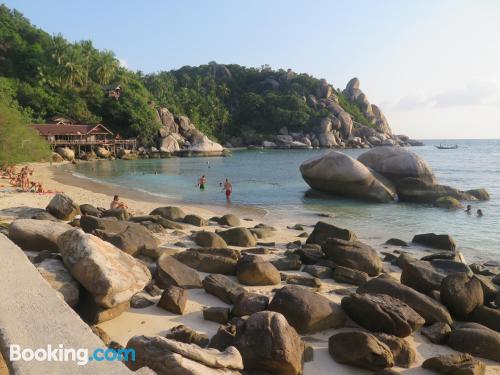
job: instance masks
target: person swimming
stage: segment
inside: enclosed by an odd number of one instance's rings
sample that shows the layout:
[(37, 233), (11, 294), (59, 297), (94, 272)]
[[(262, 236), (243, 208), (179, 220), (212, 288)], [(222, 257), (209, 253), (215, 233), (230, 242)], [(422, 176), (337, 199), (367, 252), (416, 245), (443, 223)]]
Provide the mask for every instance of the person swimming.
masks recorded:
[(224, 184), (223, 185), (223, 189), (225, 192), (226, 197), (227, 201), (230, 201), (230, 199), (232, 192), (232, 185), (226, 177)]
[(472, 207), (471, 205), (467, 205), (465, 212), (470, 215), (472, 213), (471, 209), (472, 211)]
[(482, 217), (483, 215), (482, 211), (483, 210), (479, 209), (477, 211), (477, 217)]
[(205, 190), (205, 186), (207, 182), (207, 178), (206, 180), (205, 175), (203, 175), (198, 181), (197, 187), (198, 186), (200, 190)]

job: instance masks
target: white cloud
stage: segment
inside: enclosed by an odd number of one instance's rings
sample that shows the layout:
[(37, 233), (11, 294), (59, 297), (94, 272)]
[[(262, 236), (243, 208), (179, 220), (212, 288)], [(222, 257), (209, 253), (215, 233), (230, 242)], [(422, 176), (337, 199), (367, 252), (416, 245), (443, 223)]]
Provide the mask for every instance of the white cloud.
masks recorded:
[(119, 64), (120, 67), (124, 68), (128, 68), (128, 63), (125, 59), (121, 58), (118, 58)]

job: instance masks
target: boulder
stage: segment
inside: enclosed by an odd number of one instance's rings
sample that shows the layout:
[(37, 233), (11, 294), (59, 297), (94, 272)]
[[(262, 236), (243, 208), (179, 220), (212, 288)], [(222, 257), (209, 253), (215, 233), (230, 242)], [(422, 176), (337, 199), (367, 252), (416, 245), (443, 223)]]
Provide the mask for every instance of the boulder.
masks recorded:
[(241, 222), (239, 218), (236, 216), (232, 214), (227, 214), (221, 217), (220, 217), (218, 221), (219, 225), (225, 225), (233, 227), (237, 227), (241, 226)]
[[(55, 152), (54, 151), (51, 155), (51, 158), (52, 162), (56, 163), (60, 163), (64, 161), (64, 158), (59, 154)], [(1, 365), (0, 368), (1, 370)]]
[(460, 201), (463, 200), (473, 200), (474, 198), (470, 195), (464, 192), (449, 186), (432, 183), (411, 177), (407, 177), (400, 180), (396, 183), (396, 187), (399, 200), (403, 201), (425, 203), (435, 203), (437, 199), (444, 197), (451, 197)]
[(343, 326), (345, 322), (345, 315), (339, 306), (323, 296), (298, 286), (285, 286), (277, 291), (269, 305), (267, 310), (279, 312), (284, 315), (287, 320), (298, 332), (302, 334), (314, 332), (332, 328), (339, 328)]
[(338, 265), (365, 272), (370, 276), (376, 276), (383, 270), (383, 264), (376, 251), (369, 246), (359, 241), (347, 241), (330, 237), (322, 247), (323, 251), (327, 257)]
[(99, 324), (106, 321), (111, 320), (122, 314), (124, 312), (130, 309), (130, 302), (127, 300), (116, 305), (110, 308), (104, 308), (97, 304), (94, 296), (83, 288), (80, 288), (79, 303), (74, 308), (75, 310), (86, 323), (90, 325), (95, 324)]
[(449, 346), (457, 351), (471, 354), (471, 355), (492, 360), (500, 363), (500, 333), (494, 331), (486, 327), (482, 327), (478, 325), (480, 327), (474, 328), (458, 328), (451, 331), (447, 343)]
[(336, 266), (333, 271), (332, 278), (338, 282), (356, 285), (362, 285), (368, 281), (369, 277), (367, 273), (362, 271), (355, 270), (350, 268), (340, 266)]
[(79, 285), (69, 272), (60, 259), (56, 259), (48, 258), (37, 264), (36, 267), (44, 279), (59, 293), (62, 298), (69, 306), (73, 307), (77, 305), (79, 300)]
[(76, 215), (80, 213), (79, 208), (73, 201), (70, 197), (62, 193), (58, 193), (52, 198), (46, 208), (48, 212), (58, 219), (66, 221), (72, 220)]
[(115, 218), (108, 217), (106, 218), (101, 218), (88, 215), (85, 215), (80, 218), (80, 227), (87, 233), (94, 233), (98, 230), (110, 233), (118, 233), (124, 231), (131, 223), (123, 221), (120, 221)]
[(332, 276), (332, 269), (329, 267), (322, 266), (316, 265), (306, 265), (302, 270), (302, 271), (320, 279), (331, 278)]
[(157, 265), (157, 279), (160, 286), (165, 287), (172, 285), (184, 288), (202, 288), (202, 281), (197, 271), (192, 268), (187, 266), (170, 255), (164, 254), (158, 258)]
[(483, 375), (485, 372), (485, 364), (477, 360), (470, 355), (465, 353), (459, 353), (444, 355), (428, 358), (422, 363), (422, 367), (438, 373), (448, 375), (448, 374), (473, 375)]
[(374, 371), (394, 366), (394, 358), (389, 347), (380, 341), (372, 334), (356, 330), (342, 332), (336, 333), (329, 338), (328, 343), (328, 350), (331, 357), (337, 362)]
[(209, 347), (217, 349), (221, 351), (225, 350), (229, 347), (234, 345), (235, 337), (236, 337), (237, 329), (235, 325), (228, 325), (226, 326), (220, 325), (216, 333), (210, 340)]
[(129, 223), (124, 230), (119, 232), (99, 230), (95, 231), (95, 234), (104, 240), (114, 245), (123, 251), (133, 256), (137, 255), (142, 251), (155, 251), (158, 247), (158, 243), (156, 239), (144, 226), (134, 223)]
[(132, 297), (130, 301), (130, 307), (140, 309), (145, 308), (153, 305), (156, 303), (149, 296), (149, 295), (143, 292), (139, 292)]
[(226, 324), (229, 320), (230, 309), (226, 307), (208, 307), (204, 309), (203, 310), (203, 316), (204, 320), (215, 322), (221, 324)]
[(401, 367), (405, 368), (409, 368), (415, 363), (416, 359), (416, 354), (415, 350), (411, 344), (406, 340), (402, 338), (396, 336), (390, 335), (383, 333), (375, 333), (375, 337), (380, 341), (388, 346), (392, 353), (394, 358), (395, 365)]
[(298, 270), (302, 267), (302, 263), (299, 256), (293, 254), (289, 254), (289, 255), (284, 257), (280, 257), (276, 259), (273, 259), (271, 262), (278, 270), (283, 271), (294, 270)]
[(25, 251), (38, 251), (47, 250), (53, 252), (58, 252), (59, 248), (57, 242), (58, 239), (63, 233), (72, 228), (71, 226), (65, 223), (55, 222), (47, 220), (25, 219), (16, 219), (9, 227), (8, 231), (9, 238)]
[(315, 225), (313, 230), (307, 239), (305, 243), (311, 244), (315, 244), (322, 245), (327, 239), (332, 238), (336, 238), (349, 241), (358, 239), (357, 238), (355, 233), (347, 229), (340, 228), (334, 225), (326, 223), (322, 221), (318, 221)]
[(307, 160), (301, 164), (300, 169), (303, 178), (311, 188), (327, 193), (378, 202), (388, 202), (394, 200), (396, 196), (392, 184), (380, 176), (377, 176), (362, 164), (349, 156), (343, 153), (332, 151), (330, 152)]
[(104, 217), (115, 218), (118, 220), (129, 220), (130, 216), (131, 216), (129, 212), (125, 209), (121, 208), (113, 208), (115, 209), (110, 209), (102, 211), (101, 216), (101, 217), (106, 218)]
[(112, 154), (107, 148), (102, 146), (98, 146), (95, 151), (97, 156), (101, 158), (109, 158), (113, 155)]
[(303, 358), (304, 346), (302, 340), (293, 327), (290, 326), (284, 316), (278, 313), (269, 311), (262, 311), (254, 314), (249, 317), (235, 339), (235, 345), (242, 355), (244, 364), (245, 370), (258, 372), (277, 373), (283, 375), (298, 375), (303, 373)]
[(202, 348), (207, 346), (209, 342), (209, 339), (207, 335), (193, 330), (190, 328), (183, 325), (179, 325), (171, 328), (170, 332), (166, 334), (166, 338), (189, 344), (193, 344), (197, 345)]
[(256, 245), (256, 239), (248, 229), (243, 227), (236, 227), (238, 228), (233, 228), (223, 231), (218, 232), (218, 235), (224, 239), (228, 245), (243, 247), (252, 247)]
[(370, 280), (357, 290), (358, 293), (370, 293), (385, 294), (398, 299), (404, 302), (424, 318), (427, 324), (431, 324), (437, 322), (442, 322), (452, 325), (452, 320), (450, 315), (446, 308), (438, 302), (424, 294), (421, 293), (388, 277), (379, 277)]
[(212, 248), (227, 248), (227, 243), (216, 233), (204, 231), (200, 231), (195, 233), (193, 239), (198, 246)]
[(471, 278), (465, 273), (458, 273), (447, 276), (443, 279), (440, 289), (440, 296), (442, 302), (456, 318), (463, 320), (467, 319), (470, 314), (479, 306), (483, 305), (484, 301), (484, 297), (482, 287), (480, 283), (477, 279)]
[(182, 288), (172, 285), (170, 285), (164, 290), (160, 299), (158, 302), (157, 306), (166, 310), (173, 313), (182, 315), (186, 307), (188, 296), (188, 291)]
[(207, 136), (203, 135), (198, 139), (194, 139), (195, 142), (188, 146), (187, 149), (189, 153), (193, 153), (199, 155), (219, 155), (223, 153), (224, 149), (220, 144), (210, 140)]
[(466, 193), (481, 201), (485, 201), (490, 199), (490, 196), (487, 190), (483, 188), (479, 188), (481, 189), (476, 189), (468, 190), (464, 193)]
[(140, 262), (111, 244), (89, 234), (84, 233), (81, 229), (71, 229), (62, 234), (59, 238), (57, 243), (64, 262), (74, 278), (80, 282), (94, 297), (97, 304), (105, 308), (110, 308), (129, 300), (133, 295), (142, 290), (151, 279), (151, 275), (147, 267)]
[(96, 217), (100, 217), (102, 215), (102, 211), (90, 204), (83, 204), (79, 206), (80, 211), (82, 215), (88, 215)]
[(321, 286), (321, 280), (315, 277), (310, 277), (299, 275), (286, 275), (282, 274), (282, 277), (287, 284), (296, 285), (300, 285), (310, 287), (315, 289), (319, 289)]
[(440, 289), (441, 283), (445, 276), (443, 273), (439, 272), (428, 262), (414, 260), (416, 261), (406, 262), (402, 265), (401, 283), (406, 285), (424, 294), (430, 294), (432, 291)]
[(429, 326), (423, 327), (421, 330), (421, 334), (429, 339), (432, 343), (440, 345), (446, 343), (448, 336), (451, 331), (451, 327), (447, 323), (441, 322), (437, 322)]
[(178, 253), (174, 255), (175, 258), (186, 265), (200, 272), (224, 274), (227, 275), (236, 275), (236, 265), (239, 258), (239, 254), (236, 250), (224, 248), (192, 248)]
[(443, 208), (449, 210), (457, 210), (462, 209), (464, 208), (460, 201), (453, 197), (445, 196), (439, 198), (434, 202), (434, 206), (439, 208)]
[(253, 314), (257, 312), (263, 311), (267, 309), (269, 302), (269, 297), (255, 293), (247, 292), (239, 294), (235, 299), (233, 307), (231, 311), (231, 316), (248, 316)]
[(174, 221), (182, 222), (184, 219), (186, 215), (182, 209), (178, 207), (175, 207), (170, 206), (166, 207), (160, 207), (153, 210), (150, 214), (151, 215), (158, 215), (166, 219)]
[(399, 147), (378, 147), (369, 150), (358, 157), (358, 161), (367, 167), (379, 173), (387, 178), (397, 184), (399, 180), (406, 178), (415, 178), (421, 181), (427, 182), (432, 184), (436, 184), (436, 179), (432, 170), (425, 160), (408, 149)]
[(133, 372), (143, 367), (148, 367), (159, 375), (186, 375), (190, 374), (195, 375), (237, 375), (243, 368), (243, 363), (240, 353), (233, 347), (228, 348), (225, 352), (221, 352), (215, 349), (205, 349), (193, 344), (188, 344), (165, 338), (158, 336), (134, 336), (127, 342), (127, 349), (133, 349), (135, 352), (135, 360), (125, 362)]
[(477, 307), (470, 316), (469, 319), (473, 321), (481, 324), (495, 331), (500, 332), (500, 309), (496, 309), (481, 305)]
[(241, 284), (253, 286), (272, 285), (280, 284), (281, 282), (280, 274), (274, 265), (258, 256), (252, 255), (246, 255), (239, 260), (236, 266), (236, 276)]
[(168, 153), (174, 153), (180, 150), (180, 147), (176, 137), (171, 134), (170, 134), (160, 140), (159, 145), (159, 149), (161, 152)]
[(446, 234), (442, 234), (438, 235), (433, 233), (428, 233), (424, 234), (414, 235), (412, 242), (429, 247), (434, 248), (446, 250), (455, 251), (456, 249), (456, 243), (451, 236)]
[(382, 332), (401, 337), (405, 337), (411, 334), (425, 323), (424, 319), (408, 305), (399, 300), (384, 294), (352, 294), (343, 298), (341, 304), (343, 309), (351, 319), (365, 328), (374, 332)]
[(479, 284), (481, 284), (483, 291), (484, 299), (485, 303), (490, 302), (495, 300), (497, 294), (500, 293), (500, 288), (492, 282), (492, 278), (490, 277), (479, 274), (476, 274), (472, 276), (481, 283)]
[(205, 219), (198, 215), (190, 214), (189, 214), (184, 217), (184, 222), (191, 225), (200, 227), (207, 226), (208, 224), (208, 220)]
[(75, 158), (75, 152), (71, 149), (67, 147), (57, 147), (55, 150), (55, 152), (61, 156), (64, 160), (69, 161), (73, 161)]
[(203, 281), (203, 286), (206, 292), (213, 295), (217, 297), (227, 304), (232, 304), (236, 299), (238, 295), (245, 292), (245, 289), (227, 277), (223, 275), (217, 274), (212, 274), (205, 277)]
[(385, 244), (394, 246), (407, 247), (408, 245), (408, 243), (407, 242), (397, 238), (391, 238), (385, 242)]

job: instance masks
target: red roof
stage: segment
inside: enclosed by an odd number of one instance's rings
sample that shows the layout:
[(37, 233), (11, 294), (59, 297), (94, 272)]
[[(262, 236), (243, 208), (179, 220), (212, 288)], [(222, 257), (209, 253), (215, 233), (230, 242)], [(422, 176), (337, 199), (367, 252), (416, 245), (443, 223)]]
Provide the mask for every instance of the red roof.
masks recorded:
[(40, 135), (44, 136), (63, 135), (86, 135), (90, 133), (105, 133), (110, 135), (114, 134), (101, 124), (96, 125), (76, 124), (34, 124), (33, 127), (38, 131)]

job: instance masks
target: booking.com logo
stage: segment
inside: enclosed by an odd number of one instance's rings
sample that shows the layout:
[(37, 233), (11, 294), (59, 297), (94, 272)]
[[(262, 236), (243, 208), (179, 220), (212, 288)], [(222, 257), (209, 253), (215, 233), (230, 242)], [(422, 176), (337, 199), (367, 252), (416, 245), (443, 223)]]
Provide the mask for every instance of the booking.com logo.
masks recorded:
[(23, 348), (19, 345), (9, 345), (10, 351), (9, 355), (10, 361), (44, 361), (65, 362), (72, 361), (81, 366), (85, 365), (92, 361), (100, 362), (105, 361), (135, 361), (135, 350), (130, 348), (118, 349), (106, 348), (98, 348), (90, 353), (89, 349), (83, 348), (76, 349), (74, 348), (64, 348), (63, 344), (54, 347), (50, 344), (45, 348), (39, 348), (35, 349), (27, 348)]

